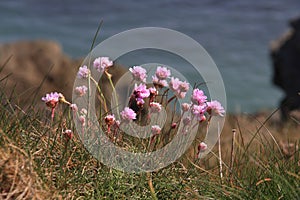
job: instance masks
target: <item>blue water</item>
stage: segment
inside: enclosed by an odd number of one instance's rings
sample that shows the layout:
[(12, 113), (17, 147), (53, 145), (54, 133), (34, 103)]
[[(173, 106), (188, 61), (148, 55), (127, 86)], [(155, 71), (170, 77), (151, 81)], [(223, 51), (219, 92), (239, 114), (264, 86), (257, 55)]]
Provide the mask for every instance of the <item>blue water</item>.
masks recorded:
[[(191, 37), (200, 43), (209, 53), (218, 66), (223, 78), (226, 87), (228, 107), (231, 112), (253, 112), (263, 109), (275, 108), (282, 97), (281, 91), (271, 85), (272, 70), (269, 55), (269, 45), (270, 41), (280, 36), (288, 27), (288, 19), (300, 16), (300, 0), (255, 0), (251, 1), (243, 0), (233, 0), (229, 1), (217, 0), (203, 0), (199, 1), (191, 0), (182, 1), (160, 0), (145, 1), (129, 0), (118, 1), (98, 0), (50, 0), (0, 0), (0, 42), (7, 42), (26, 39), (51, 39), (61, 43), (65, 52), (72, 57), (82, 57), (88, 53), (92, 39), (100, 20), (104, 20), (97, 43), (117, 33), (133, 28), (149, 26), (165, 27), (179, 31)], [(138, 63), (125, 63), (129, 65)]]

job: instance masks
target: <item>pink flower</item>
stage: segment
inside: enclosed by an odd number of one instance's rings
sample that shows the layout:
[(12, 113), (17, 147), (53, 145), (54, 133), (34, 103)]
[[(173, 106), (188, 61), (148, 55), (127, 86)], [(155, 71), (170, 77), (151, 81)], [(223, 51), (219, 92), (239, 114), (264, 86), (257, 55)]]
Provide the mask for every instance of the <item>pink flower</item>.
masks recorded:
[(156, 74), (155, 74), (158, 79), (163, 80), (169, 78), (169, 77), (171, 74), (170, 69), (169, 71), (166, 67), (158, 66), (156, 72)]
[(141, 81), (145, 83), (146, 82), (147, 74), (146, 75), (147, 71), (145, 69), (139, 66), (133, 66), (133, 68), (129, 68), (129, 71), (132, 73), (134, 80), (139, 81)]
[(109, 126), (113, 125), (115, 122), (115, 117), (112, 113), (112, 115), (110, 114), (108, 115), (104, 118), (106, 124)]
[(75, 92), (78, 96), (82, 97), (81, 96), (85, 95), (88, 89), (87, 87), (83, 85), (84, 86), (79, 86), (75, 88)]
[(142, 99), (146, 98), (150, 96), (150, 92), (147, 88), (146, 85), (141, 83), (138, 87), (136, 83), (135, 85), (134, 92), (135, 98), (142, 98)]
[(64, 131), (65, 136), (67, 140), (68, 140), (72, 139), (73, 135), (73, 134), (72, 130), (68, 129)]
[(151, 132), (153, 135), (153, 136), (157, 135), (161, 133), (161, 128), (157, 125), (153, 125), (151, 128)]
[(55, 108), (57, 105), (60, 99), (61, 95), (61, 94), (62, 93), (52, 92), (48, 94), (47, 93), (45, 97), (42, 97), (42, 101), (44, 101), (48, 107), (53, 108)]
[(202, 152), (206, 150), (208, 149), (206, 148), (208, 148), (206, 143), (202, 142), (198, 145), (198, 152)]
[(186, 92), (182, 92), (178, 91), (180, 92), (175, 95), (180, 99), (182, 99), (186, 96)]
[(80, 67), (78, 73), (77, 72), (77, 77), (81, 79), (88, 78), (90, 71), (85, 64), (84, 66)]
[(76, 104), (70, 104), (70, 108), (75, 112), (79, 111), (78, 110), (78, 108)]
[(183, 112), (187, 112), (190, 108), (190, 104), (186, 103), (182, 103), (181, 107)]
[(169, 83), (169, 85), (170, 89), (174, 92), (177, 97), (181, 99), (185, 97), (186, 93), (187, 92), (189, 88), (189, 84), (185, 81), (183, 82), (181, 81), (177, 78), (171, 77), (171, 79)]
[(205, 120), (206, 119), (204, 115), (204, 114), (206, 111), (206, 106), (204, 105), (193, 105), (191, 111), (192, 115), (195, 117), (196, 117), (197, 120), (201, 122)]
[(215, 100), (214, 101), (208, 102), (207, 103), (207, 112), (212, 116), (219, 116), (223, 117), (225, 113), (225, 111), (220, 102), (219, 102)]
[(86, 116), (87, 114), (87, 110), (84, 108), (82, 108), (80, 112), (82, 116), (83, 115)]
[(153, 84), (159, 85), (159, 86), (163, 87), (167, 87), (168, 85), (167, 81), (166, 80), (162, 80), (160, 79), (156, 76), (152, 76), (152, 80)]
[(183, 82), (181, 82), (179, 86), (180, 91), (183, 92), (187, 92), (189, 89), (189, 83), (185, 81)]
[(155, 102), (151, 102), (150, 105), (150, 109), (151, 113), (159, 113), (161, 111), (162, 107), (160, 103)]
[(193, 103), (197, 105), (201, 105), (205, 103), (207, 100), (207, 96), (205, 96), (203, 91), (198, 89), (199, 88), (197, 88), (193, 90), (193, 93), (191, 99)]
[(99, 57), (95, 59), (93, 63), (94, 68), (98, 71), (101, 72), (105, 71), (107, 69), (113, 65), (113, 62), (109, 60), (109, 57)]
[(179, 87), (181, 83), (181, 81), (177, 78), (171, 77), (171, 79), (169, 83), (169, 85), (170, 89), (176, 93), (179, 89)]
[(158, 94), (158, 92), (155, 87), (151, 87), (148, 89), (150, 93), (149, 99), (150, 97), (150, 102), (153, 102), (155, 98)]
[(137, 105), (140, 107), (144, 105), (145, 101), (141, 98), (136, 98)]
[(82, 126), (85, 126), (86, 124), (86, 116), (84, 115), (80, 115), (79, 118), (79, 120)]
[(176, 128), (177, 124), (178, 123), (174, 122), (171, 124), (171, 128), (174, 129)]
[(127, 107), (125, 107), (123, 111), (120, 113), (123, 120), (128, 123), (132, 120), (136, 119), (136, 114), (131, 108)]
[(151, 87), (148, 89), (150, 93), (150, 95), (156, 96), (158, 93), (155, 87)]
[(206, 120), (206, 116), (205, 115), (201, 115), (201, 117), (199, 121), (200, 122), (202, 122)]

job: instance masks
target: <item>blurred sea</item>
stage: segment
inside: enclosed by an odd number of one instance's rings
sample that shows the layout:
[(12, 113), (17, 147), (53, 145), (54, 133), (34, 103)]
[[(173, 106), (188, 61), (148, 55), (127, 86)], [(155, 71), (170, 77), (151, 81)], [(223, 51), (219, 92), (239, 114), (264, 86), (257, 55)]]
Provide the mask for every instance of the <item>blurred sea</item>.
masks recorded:
[[(104, 20), (97, 43), (120, 32), (134, 28), (150, 26), (170, 28), (183, 33), (189, 36), (201, 44), (209, 53), (217, 65), (223, 77), (226, 89), (228, 108), (230, 112), (254, 112), (264, 109), (274, 109), (280, 100), (282, 93), (271, 84), (272, 72), (271, 61), (269, 55), (269, 45), (270, 41), (279, 37), (288, 27), (288, 21), (292, 18), (300, 16), (300, 0), (294, 0), (256, 0), (252, 1), (240, 0), (225, 1), (221, 0), (203, 0), (199, 1), (191, 0), (155, 0), (149, 1), (127, 0), (118, 1), (100, 0), (50, 0), (0, 0), (0, 43), (28, 39), (50, 39), (61, 43), (65, 52), (72, 57), (83, 57), (87, 55), (100, 19)], [(160, 56), (160, 54), (146, 51), (130, 55), (120, 61), (127, 65), (135, 65), (144, 63), (148, 56)], [(177, 60), (169, 59), (167, 63), (171, 66), (178, 65)]]

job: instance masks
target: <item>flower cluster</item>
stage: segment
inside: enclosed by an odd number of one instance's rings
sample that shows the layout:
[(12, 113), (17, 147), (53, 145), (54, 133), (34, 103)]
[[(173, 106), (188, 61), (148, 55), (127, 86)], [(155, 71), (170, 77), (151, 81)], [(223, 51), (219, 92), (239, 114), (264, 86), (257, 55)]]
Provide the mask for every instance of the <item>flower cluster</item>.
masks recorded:
[(168, 85), (167, 81), (166, 79), (170, 77), (171, 73), (170, 70), (165, 67), (159, 66), (158, 66), (156, 70), (156, 72), (154, 76), (152, 76), (152, 82), (159, 87), (167, 87)]
[(90, 71), (86, 65), (85, 65), (81, 67), (80, 67), (78, 72), (77, 75), (77, 76), (79, 79), (83, 79), (88, 78), (88, 77), (90, 73)]
[[(133, 80), (141, 81), (140, 85), (135, 85), (133, 94), (131, 97), (139, 107), (142, 107), (145, 103), (144, 99), (150, 97), (150, 102), (149, 106), (152, 113), (158, 112), (161, 110), (161, 106), (158, 102), (154, 102), (154, 98), (158, 93), (157, 89), (161, 89), (164, 87), (168, 87), (174, 94), (178, 99), (183, 99), (186, 95), (190, 88), (189, 83), (185, 81), (182, 81), (175, 77), (171, 77), (171, 71), (165, 67), (159, 65), (156, 69), (155, 74), (152, 78), (152, 82), (155, 87), (148, 88), (144, 82), (147, 76), (145, 69), (139, 66), (135, 66), (129, 69), (132, 74)], [(217, 101), (208, 102), (207, 97), (201, 89), (195, 88), (192, 93), (190, 104), (186, 102), (182, 104), (182, 111), (186, 112), (190, 111), (193, 116), (200, 122), (205, 121), (207, 112), (210, 116), (224, 116), (225, 111), (221, 104)]]
[(73, 134), (72, 130), (68, 129), (63, 132), (67, 140), (68, 141), (72, 139), (73, 138)]
[(66, 100), (63, 94), (62, 93), (52, 92), (47, 94), (46, 93), (45, 97), (42, 97), (42, 101), (44, 101), (47, 106), (51, 109), (51, 117), (53, 121), (54, 117), (55, 109), (56, 108), (59, 102), (65, 103), (69, 105), (70, 107), (71, 105), (72, 104), (67, 101)]
[(162, 105), (160, 103), (156, 102), (151, 102), (150, 105), (150, 112), (153, 113), (159, 113), (161, 111), (162, 107)]
[[(107, 57), (99, 57), (95, 59), (93, 63), (93, 67), (98, 71), (100, 72), (104, 72), (108, 70), (109, 67), (113, 66), (113, 62)], [(89, 77), (91, 73), (89, 68), (85, 65), (83, 65), (83, 66), (79, 68), (79, 70), (77, 74), (77, 77), (80, 79), (85, 79)]]
[[(148, 108), (150, 112), (145, 112), (150, 119), (150, 115), (160, 113), (164, 106), (168, 106), (169, 103), (175, 99), (185, 99), (190, 89), (190, 85), (188, 82), (180, 80), (179, 78), (171, 76), (171, 70), (163, 66), (157, 66), (155, 73), (152, 77), (151, 87), (146, 83), (147, 77), (147, 70), (140, 66), (134, 66), (128, 69), (131, 72), (133, 81), (138, 81), (134, 85), (133, 91), (128, 104), (120, 113), (117, 108), (117, 113), (113, 114), (109, 111), (105, 110), (107, 114), (101, 119), (106, 127), (107, 133), (111, 133), (111, 130), (119, 130), (119, 126), (122, 124), (128, 124), (137, 119), (141, 113), (142, 109)], [(180, 119), (183, 125), (182, 132), (185, 134), (189, 133), (187, 127), (191, 126), (194, 122), (199, 121), (196, 123), (204, 122), (208, 116), (208, 121), (214, 116), (219, 116), (223, 117), (225, 113), (225, 109), (222, 107), (221, 103), (215, 100), (209, 101), (203, 90), (196, 88), (189, 92), (193, 93), (189, 98), (189, 102), (183, 102), (181, 105), (182, 114)], [(78, 108), (76, 104), (69, 103), (61, 93), (53, 92), (41, 98), (52, 111), (52, 120), (54, 116), (54, 111), (59, 102), (66, 103), (76, 115), (75, 115), (83, 130), (92, 124), (89, 121), (87, 108)], [(107, 76), (111, 84), (113, 84), (111, 80), (112, 75), (108, 73), (108, 69), (113, 66), (113, 62), (107, 57), (98, 57), (93, 62), (93, 66), (96, 71), (103, 73)], [(77, 75), (78, 78), (92, 80), (95, 84), (99, 84), (93, 79), (90, 68), (84, 65), (79, 68)], [(78, 98), (83, 97), (89, 90), (87, 85), (80, 85), (75, 87), (74, 92)], [(151, 145), (156, 137), (160, 137), (162, 134), (162, 128), (158, 125), (152, 125), (151, 130), (152, 136), (151, 141)], [(182, 127), (178, 121), (174, 122), (172, 118), (170, 129), (180, 129), (177, 127)], [(198, 152), (202, 152), (207, 149), (207, 145), (204, 143), (200, 143), (198, 147)], [(70, 139), (72, 138), (73, 134), (71, 130), (67, 129), (63, 134)], [(99, 93), (103, 96), (100, 89)], [(170, 92), (172, 96), (168, 96)], [(102, 104), (106, 104), (103, 100)]]
[(175, 94), (179, 99), (181, 99), (185, 98), (186, 93), (189, 89), (189, 82), (188, 84), (185, 80), (184, 82), (181, 81), (177, 78), (171, 77), (171, 81), (169, 82), (169, 86), (170, 88)]
[(222, 106), (221, 103), (215, 100), (214, 100), (210, 102), (207, 102), (207, 108), (206, 108), (208, 113), (212, 116), (218, 116), (218, 115), (223, 117), (225, 112), (225, 110)]
[(80, 96), (81, 97), (86, 94), (86, 93), (88, 89), (84, 84), (83, 86), (79, 86), (75, 88), (75, 91), (76, 95)]
[(127, 123), (128, 123), (132, 120), (136, 119), (136, 114), (131, 108), (127, 107), (125, 107), (123, 111), (120, 113), (123, 121)]
[(207, 99), (207, 97), (202, 90), (200, 90), (197, 88), (193, 90), (193, 93), (191, 99), (192, 103), (198, 105), (204, 105), (202, 104), (206, 103)]
[(201, 90), (197, 88), (193, 90), (193, 93), (191, 97), (192, 106), (191, 109), (192, 114), (196, 117), (198, 121), (204, 121), (206, 120), (205, 113), (207, 113), (211, 116), (209, 117), (215, 116), (219, 116), (223, 117), (225, 112), (225, 110), (222, 106), (221, 103), (215, 100), (213, 101), (207, 102), (207, 97), (202, 90)]
[(110, 58), (106, 57), (99, 57), (95, 59), (93, 63), (94, 68), (98, 71), (100, 72), (104, 72), (106, 70), (110, 67), (113, 66), (113, 62), (108, 59)]
[(82, 127), (86, 126), (86, 124), (87, 110), (84, 108), (82, 108), (79, 114), (79, 122), (80, 122)]
[(60, 94), (62, 93), (52, 92), (48, 94), (47, 93), (45, 97), (42, 97), (42, 101), (44, 101), (48, 107), (53, 108), (55, 108), (57, 105), (62, 94)]
[(134, 66), (131, 68), (129, 68), (129, 70), (132, 74), (134, 80), (144, 82), (145, 84), (147, 76), (147, 71), (143, 68), (139, 66)]

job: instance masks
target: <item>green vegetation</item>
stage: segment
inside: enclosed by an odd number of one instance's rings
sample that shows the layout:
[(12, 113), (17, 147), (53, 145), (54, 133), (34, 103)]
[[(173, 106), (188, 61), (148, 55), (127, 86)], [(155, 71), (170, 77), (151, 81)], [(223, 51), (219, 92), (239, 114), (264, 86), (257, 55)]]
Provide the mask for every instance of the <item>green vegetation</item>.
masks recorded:
[[(48, 110), (39, 110), (33, 106), (25, 110), (14, 104), (15, 100), (12, 96), (8, 97), (1, 92), (0, 122), (0, 199), (152, 199), (147, 174), (130, 174), (111, 169), (103, 165), (91, 156), (83, 146), (76, 133), (70, 140), (63, 132), (68, 127), (72, 127), (72, 120), (69, 116), (70, 108), (60, 107), (52, 123), (50, 119)], [(300, 195), (300, 174), (298, 141), (294, 139), (285, 144), (278, 144), (270, 137), (271, 131), (264, 126), (271, 126), (253, 121), (254, 127), (248, 127), (249, 120), (242, 118), (238, 120), (228, 116), (221, 140), (221, 145), (223, 159), (219, 159), (217, 149), (203, 159), (194, 161), (189, 151), (178, 161), (159, 171), (151, 173), (153, 186), (158, 199), (298, 199)], [(233, 141), (232, 139), (231, 124), (235, 124), (238, 128)], [(287, 130), (298, 134), (295, 124), (292, 128), (280, 128), (283, 132)], [(219, 161), (222, 161), (222, 171), (220, 171)]]

